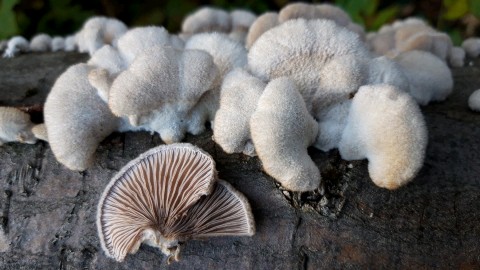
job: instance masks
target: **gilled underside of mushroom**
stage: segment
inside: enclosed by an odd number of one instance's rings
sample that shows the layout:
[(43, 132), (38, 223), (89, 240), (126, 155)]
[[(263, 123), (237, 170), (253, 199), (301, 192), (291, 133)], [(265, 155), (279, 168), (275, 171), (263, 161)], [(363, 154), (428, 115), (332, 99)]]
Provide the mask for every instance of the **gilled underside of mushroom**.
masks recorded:
[(118, 261), (122, 261), (128, 253), (135, 253), (142, 242), (160, 248), (164, 254), (168, 256), (168, 263), (179, 258), (180, 245), (183, 241), (213, 236), (232, 235), (253, 235), (254, 231), (253, 218), (247, 201), (242, 194), (236, 191), (226, 182), (220, 181), (214, 186), (216, 178), (214, 163), (210, 156), (197, 148), (186, 144), (174, 144), (169, 146), (162, 146), (152, 149), (131, 162), (114, 177), (105, 191), (99, 204), (97, 224), (102, 245), (107, 255), (114, 258)]

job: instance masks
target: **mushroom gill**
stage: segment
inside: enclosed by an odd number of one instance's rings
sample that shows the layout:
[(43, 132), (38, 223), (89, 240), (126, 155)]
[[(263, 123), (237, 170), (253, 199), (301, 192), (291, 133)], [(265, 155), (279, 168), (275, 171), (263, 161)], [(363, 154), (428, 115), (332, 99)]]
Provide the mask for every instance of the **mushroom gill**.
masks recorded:
[(111, 181), (105, 190), (99, 203), (97, 217), (97, 226), (102, 247), (107, 255), (121, 262), (128, 253), (135, 253), (142, 242), (161, 249), (164, 254), (168, 256), (169, 264), (173, 259), (178, 260), (179, 248), (180, 243), (189, 239), (225, 235), (252, 235), (254, 231), (253, 220), (249, 205), (245, 198), (228, 184), (222, 181), (214, 187), (216, 176), (215, 164), (212, 158), (200, 149), (189, 144), (174, 144), (159, 146), (146, 152), (125, 166)]

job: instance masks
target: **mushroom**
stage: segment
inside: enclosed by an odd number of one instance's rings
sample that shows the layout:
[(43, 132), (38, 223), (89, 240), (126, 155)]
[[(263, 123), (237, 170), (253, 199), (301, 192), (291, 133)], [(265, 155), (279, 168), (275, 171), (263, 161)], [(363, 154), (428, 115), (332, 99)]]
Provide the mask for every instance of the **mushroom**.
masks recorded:
[(243, 44), (245, 43), (245, 40), (250, 27), (257, 18), (255, 14), (249, 11), (237, 9), (230, 12), (231, 22), (231, 30), (229, 34), (230, 38)]
[(32, 144), (36, 143), (36, 139), (31, 131), (31, 130), (34, 125), (30, 120), (29, 114), (12, 107), (0, 107), (0, 145), (10, 142), (18, 142)]
[(82, 28), (76, 35), (76, 41), (78, 48), (80, 52), (88, 52), (91, 56), (97, 50), (101, 48), (104, 44), (116, 45), (118, 38), (124, 34), (128, 29), (126, 25), (122, 22), (114, 18), (110, 18), (98, 16), (89, 19), (85, 22)]
[(287, 5), (280, 10), (279, 15), (279, 22), (282, 23), (288, 20), (296, 19), (301, 18), (309, 20), (314, 19), (326, 19), (331, 20), (341, 26), (346, 26), (350, 24), (351, 20), (349, 16), (346, 12), (339, 8), (333, 5), (329, 4), (318, 4), (296, 3), (292, 3)]
[(178, 37), (169, 34), (165, 28), (156, 26), (150, 26), (146, 27), (139, 27), (131, 29), (119, 38), (117, 46), (119, 51), (129, 65), (134, 60), (136, 56), (148, 49), (154, 46), (171, 46), (178, 49), (183, 49), (183, 43)]
[(338, 148), (339, 143), (346, 125), (347, 120), (349, 111), (351, 106), (351, 100), (347, 100), (334, 105), (333, 105), (321, 119), (318, 119), (318, 133), (315, 142), (313, 146), (318, 149), (324, 151), (328, 151), (335, 148)]
[(192, 35), (196, 33), (209, 32), (221, 32), (225, 33), (230, 32), (231, 28), (231, 21), (230, 14), (223, 10), (215, 8), (209, 7), (204, 7), (197, 10), (193, 13), (187, 16), (182, 23), (182, 33), (186, 35)]
[(35, 52), (47, 52), (51, 50), (51, 48), (52, 38), (47, 34), (42, 33), (35, 35), (31, 40), (29, 46), (30, 51)]
[(209, 90), (201, 97), (199, 101), (192, 110), (189, 115), (190, 123), (188, 129), (191, 134), (198, 134), (204, 131), (205, 121), (209, 120), (212, 124), (212, 129), (216, 112), (219, 108), (220, 88), (222, 82), (227, 73), (237, 67), (244, 67), (247, 62), (247, 52), (244, 46), (239, 42), (229, 39), (225, 34), (217, 33), (203, 33), (192, 36), (185, 44), (185, 49), (192, 49), (205, 51), (211, 55), (218, 70), (218, 73)]
[(127, 69), (118, 75), (113, 82), (109, 91), (109, 107), (114, 114), (120, 117), (126, 117), (134, 119), (141, 118), (138, 124), (148, 125), (148, 129), (159, 133), (164, 142), (171, 143), (180, 141), (184, 136), (186, 129), (190, 124), (186, 118), (187, 114), (197, 103), (202, 95), (209, 90), (217, 75), (217, 69), (212, 58), (208, 53), (198, 50), (179, 50), (169, 47), (155, 46), (139, 54)]
[(29, 49), (29, 44), (27, 40), (24, 37), (20, 36), (16, 36), (11, 38), (8, 42), (7, 47), (4, 52), (3, 57), (5, 58), (9, 58), (13, 57), (21, 52), (27, 52)]
[(278, 17), (278, 13), (274, 12), (267, 12), (256, 18), (258, 19), (256, 19), (251, 25), (247, 34), (246, 41), (246, 48), (251, 48), (251, 47), (254, 43), (262, 34), (278, 25), (279, 24)]
[(200, 149), (190, 144), (173, 144), (168, 146), (162, 145), (148, 151), (126, 165), (112, 179), (104, 191), (98, 205), (97, 218), (97, 227), (101, 245), (106, 255), (122, 262), (127, 254), (136, 252), (142, 242), (158, 248), (167, 256), (168, 263), (179, 259), (180, 245), (187, 240), (229, 235), (252, 236), (256, 230), (249, 205), (245, 197), (224, 181), (218, 181), (215, 186), (216, 175), (215, 164), (212, 158)]
[(432, 101), (441, 101), (446, 99), (453, 89), (453, 80), (451, 72), (447, 65), (437, 57), (430, 53), (425, 51), (408, 51), (400, 54), (393, 59), (402, 67), (404, 73), (408, 80), (410, 85), (409, 92), (420, 105), (426, 105)]
[(215, 124), (213, 128), (213, 138), (216, 143), (219, 144), (226, 153), (243, 153), (251, 156), (255, 154), (251, 140), (249, 121), (257, 106), (258, 101), (266, 84), (257, 78), (251, 75), (246, 71), (242, 69), (235, 69), (227, 75), (222, 84), (220, 96), (220, 106), (215, 115)]
[(52, 38), (51, 43), (51, 50), (54, 52), (61, 51), (65, 50), (65, 40), (64, 38), (59, 36), (56, 36)]
[(286, 77), (280, 77), (269, 82), (259, 100), (257, 107), (250, 120), (250, 130), (254, 146), (266, 172), (281, 183), (287, 189), (293, 191), (310, 191), (319, 187), (321, 177), (319, 170), (309, 156), (306, 148), (314, 143), (318, 132), (318, 124), (309, 113), (304, 102), (293, 81)]
[(370, 54), (365, 45), (356, 34), (342, 27), (330, 20), (311, 20), (297, 19), (288, 21), (264, 33), (251, 47), (248, 56), (248, 67), (252, 74), (265, 81), (284, 76), (289, 76), (296, 84), (305, 101), (310, 112), (318, 118), (320, 118), (325, 109), (334, 104), (348, 99), (351, 94), (356, 92), (366, 79), (367, 65), (371, 59)]
[(426, 125), (422, 114), (418, 106), (410, 95), (390, 85), (382, 84), (362, 86), (353, 98), (346, 125), (339, 144), (339, 151), (344, 160), (355, 160), (367, 158), (369, 162), (368, 168), (371, 179), (378, 186), (389, 189), (395, 189), (409, 182), (418, 172), (423, 164), (428, 139)]
[(83, 64), (78, 64), (70, 67), (57, 79), (50, 92), (46, 100), (44, 107), (44, 118), (51, 149), (58, 161), (70, 169), (81, 171), (86, 169), (92, 164), (94, 153), (100, 142), (119, 127), (119, 120), (110, 111), (107, 105), (96, 93), (96, 89), (91, 86), (88, 80), (88, 75), (93, 67)]
[[(400, 64), (386, 56), (381, 56), (374, 58), (370, 61), (368, 71), (368, 79), (365, 84), (388, 84), (394, 86), (398, 89), (406, 92), (410, 92), (410, 83), (407, 76), (405, 74), (405, 70)], [(444, 64), (441, 65), (444, 66)]]
[(38, 139), (48, 142), (48, 136), (46, 127), (44, 123), (40, 124), (38, 124), (34, 126), (33, 126), (31, 130), (34, 136)]
[(73, 51), (75, 51), (77, 48), (76, 39), (75, 35), (70, 35), (65, 38), (65, 46), (64, 50), (68, 52)]
[(468, 104), (471, 110), (476, 111), (480, 111), (480, 89), (479, 89), (475, 91), (470, 95), (470, 96), (468, 100)]
[(463, 67), (466, 54), (465, 50), (461, 47), (453, 47), (450, 51), (449, 58), (449, 62), (450, 66), (455, 67)]
[(478, 37), (470, 37), (472, 38), (468, 38), (462, 42), (462, 47), (465, 51), (468, 57), (475, 58), (479, 56), (480, 54), (480, 38)]

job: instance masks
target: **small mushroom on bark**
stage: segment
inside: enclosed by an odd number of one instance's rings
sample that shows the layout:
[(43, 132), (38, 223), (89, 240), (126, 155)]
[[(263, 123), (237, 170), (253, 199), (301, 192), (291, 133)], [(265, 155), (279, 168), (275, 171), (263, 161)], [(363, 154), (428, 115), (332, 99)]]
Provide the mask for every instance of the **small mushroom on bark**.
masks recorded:
[(97, 227), (102, 247), (107, 255), (121, 262), (128, 253), (135, 253), (142, 242), (152, 246), (160, 248), (163, 253), (168, 256), (167, 262), (179, 259), (180, 243), (190, 239), (197, 239), (214, 236), (239, 235), (253, 235), (255, 230), (253, 218), (249, 205), (245, 197), (224, 181), (215, 182), (216, 178), (215, 163), (209, 155), (200, 149), (190, 144), (174, 144), (159, 146), (148, 151), (126, 165), (111, 181), (104, 192), (98, 206), (97, 219)]
[(0, 107), (0, 146), (4, 143), (11, 142), (18, 142), (32, 144), (36, 142), (36, 139), (31, 131), (34, 124), (30, 121), (30, 116), (26, 113), (15, 108), (11, 107)]

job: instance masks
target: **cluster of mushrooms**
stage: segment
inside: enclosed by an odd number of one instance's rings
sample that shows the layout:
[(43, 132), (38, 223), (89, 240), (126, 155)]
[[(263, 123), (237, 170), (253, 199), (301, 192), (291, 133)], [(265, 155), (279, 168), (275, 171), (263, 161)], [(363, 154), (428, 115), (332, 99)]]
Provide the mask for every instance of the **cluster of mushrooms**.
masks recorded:
[[(14, 37), (0, 47), (8, 58), (22, 51), (75, 50), (91, 54), (88, 62), (71, 66), (56, 81), (44, 105), (44, 124), (33, 125), (26, 114), (11, 108), (0, 108), (0, 142), (16, 141), (34, 143), (36, 138), (48, 141), (57, 160), (70, 169), (81, 171), (92, 165), (96, 148), (111, 132), (144, 131), (158, 133), (165, 144), (149, 151), (130, 163), (111, 180), (100, 201), (98, 212), (98, 230), (106, 254), (121, 262), (127, 253), (135, 252), (142, 241), (158, 247), (171, 258), (178, 259), (179, 243), (189, 238), (217, 235), (253, 235), (253, 219), (246, 199), (225, 182), (216, 179), (214, 161), (200, 149), (180, 143), (187, 133), (197, 135), (205, 131), (207, 122), (211, 125), (215, 142), (227, 153), (240, 153), (259, 157), (265, 171), (279, 182), (286, 190), (303, 192), (318, 189), (321, 184), (321, 173), (308, 154), (307, 148), (312, 146), (323, 151), (337, 148), (344, 160), (369, 159), (368, 169), (371, 179), (379, 187), (395, 189), (411, 181), (423, 165), (428, 138), (426, 124), (419, 106), (446, 99), (454, 87), (450, 67), (463, 67), (465, 56), (476, 57), (480, 55), (480, 38), (467, 39), (460, 48), (453, 46), (449, 36), (436, 30), (420, 19), (410, 18), (384, 26), (377, 32), (368, 34), (341, 9), (329, 4), (293, 3), (277, 12), (268, 12), (259, 16), (244, 10), (227, 11), (209, 7), (198, 10), (184, 20), (181, 33), (173, 34), (159, 26), (129, 28), (114, 18), (95, 17), (88, 20), (79, 32), (61, 42), (44, 34), (35, 36), (29, 43), (23, 37)], [(192, 223), (190, 215), (209, 216), (208, 209), (202, 205), (220, 201), (230, 212), (215, 213), (215, 217), (231, 222), (231, 226), (215, 228), (215, 220), (201, 219), (205, 224)], [(480, 90), (468, 99), (472, 110), (480, 110)], [(155, 187), (147, 200), (131, 194), (151, 192), (147, 187)], [(167, 171), (165, 163), (174, 161), (179, 171)], [(147, 206), (150, 212), (140, 217), (135, 213)], [(176, 199), (170, 193), (188, 202), (171, 206)], [(121, 215), (127, 215), (131, 221), (127, 224)], [(191, 167), (190, 162), (197, 164), (201, 169)], [(135, 207), (123, 206), (127, 203), (134, 203)], [(183, 159), (183, 153), (193, 160)]]

